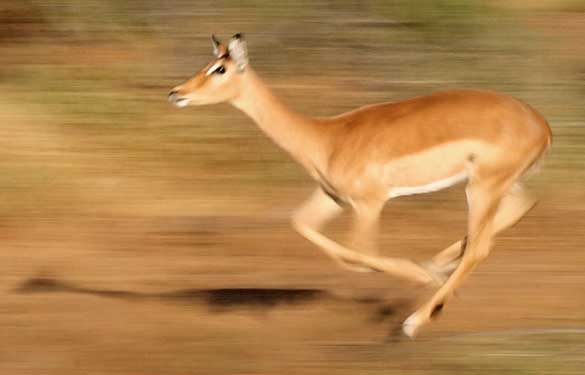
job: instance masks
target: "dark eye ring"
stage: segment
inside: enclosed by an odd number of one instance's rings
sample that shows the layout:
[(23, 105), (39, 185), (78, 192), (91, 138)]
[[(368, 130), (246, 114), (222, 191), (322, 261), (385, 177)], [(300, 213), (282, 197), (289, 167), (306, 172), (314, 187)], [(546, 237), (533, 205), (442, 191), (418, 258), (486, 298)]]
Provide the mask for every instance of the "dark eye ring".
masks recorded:
[(214, 72), (215, 73), (223, 74), (227, 71), (226, 70), (224, 66), (221, 66), (217, 68)]

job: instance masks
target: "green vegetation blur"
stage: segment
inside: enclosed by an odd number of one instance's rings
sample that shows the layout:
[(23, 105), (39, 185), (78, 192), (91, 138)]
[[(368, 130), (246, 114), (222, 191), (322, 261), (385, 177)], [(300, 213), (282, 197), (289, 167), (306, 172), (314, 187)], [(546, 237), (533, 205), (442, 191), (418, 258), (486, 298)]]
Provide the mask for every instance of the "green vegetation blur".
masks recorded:
[(259, 133), (251, 121), (227, 105), (178, 110), (165, 103), (166, 92), (205, 64), (212, 55), (208, 36), (213, 32), (225, 39), (237, 31), (247, 34), (253, 67), (296, 109), (314, 115), (331, 115), (371, 102), (402, 99), (452, 87), (473, 87), (497, 90), (518, 97), (532, 104), (548, 118), (555, 134), (554, 152), (546, 164), (548, 180), (576, 183), (583, 181), (585, 93), (584, 3), (580, 1), (443, 1), (304, 1), (292, 2), (252, 1), (152, 1), (30, 0), (1, 2), (0, 7), (0, 127), (2, 147), (0, 187), (2, 216), (56, 215), (115, 202), (142, 205), (169, 188), (188, 200), (189, 186), (200, 193), (227, 194), (235, 188), (245, 191), (268, 184), (272, 186), (308, 183), (305, 175)]

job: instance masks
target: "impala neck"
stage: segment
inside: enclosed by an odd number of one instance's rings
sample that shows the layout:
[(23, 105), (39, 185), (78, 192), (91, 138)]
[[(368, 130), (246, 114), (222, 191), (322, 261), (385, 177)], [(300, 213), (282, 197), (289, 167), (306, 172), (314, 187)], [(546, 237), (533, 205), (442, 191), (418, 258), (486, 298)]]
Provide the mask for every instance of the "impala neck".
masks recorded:
[(244, 112), (255, 121), (260, 128), (277, 144), (290, 154), (299, 162), (308, 168), (317, 167), (321, 162), (324, 150), (323, 137), (320, 133), (319, 123), (315, 120), (295, 112), (288, 107), (280, 100), (275, 95), (256, 74), (251, 68), (247, 67), (242, 77), (242, 90), (240, 95), (232, 101), (233, 105)]

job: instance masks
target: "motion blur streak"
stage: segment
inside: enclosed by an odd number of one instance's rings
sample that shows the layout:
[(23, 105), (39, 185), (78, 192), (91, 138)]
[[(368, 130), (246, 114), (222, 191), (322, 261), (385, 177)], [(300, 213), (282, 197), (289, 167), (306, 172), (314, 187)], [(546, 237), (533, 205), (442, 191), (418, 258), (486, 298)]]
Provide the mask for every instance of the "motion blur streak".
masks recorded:
[[(283, 374), (528, 373), (580, 374), (585, 366), (585, 251), (585, 189), (584, 67), (585, 3), (576, 0), (500, 1), (351, 1), (247, 2), (32, 0), (0, 3), (0, 234), (3, 246), (0, 264), (0, 374)], [(451, 88), (483, 88), (517, 97), (537, 108), (548, 120), (555, 136), (553, 151), (526, 184), (541, 200), (522, 222), (499, 236), (493, 253), (445, 308), (448, 312), (411, 342), (395, 334), (405, 316), (434, 292), (379, 274), (352, 273), (332, 267), (329, 259), (289, 229), (288, 217), (314, 186), (304, 172), (260, 133), (251, 120), (227, 105), (175, 109), (165, 100), (169, 89), (209, 62), (209, 33), (225, 38), (240, 30), (247, 34), (252, 66), (293, 109), (315, 116), (330, 116), (369, 103), (398, 100)], [(465, 234), (466, 212), (463, 188), (454, 187), (442, 192), (394, 199), (383, 212), (381, 253), (424, 260)], [(326, 231), (338, 239), (350, 224), (346, 218)]]

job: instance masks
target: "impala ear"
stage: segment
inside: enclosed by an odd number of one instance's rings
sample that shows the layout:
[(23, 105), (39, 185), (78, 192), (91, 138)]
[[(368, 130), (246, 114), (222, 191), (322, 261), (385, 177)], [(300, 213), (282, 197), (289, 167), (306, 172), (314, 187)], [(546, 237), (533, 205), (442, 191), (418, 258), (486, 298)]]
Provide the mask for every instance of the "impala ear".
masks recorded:
[(213, 49), (213, 54), (217, 57), (219, 57), (222, 52), (221, 49), (221, 42), (216, 38), (214, 34), (213, 35), (212, 33), (211, 38)]
[(249, 61), (248, 56), (247, 46), (242, 34), (238, 33), (233, 36), (230, 41), (228, 47), (228, 51), (230, 56), (237, 66), (239, 71), (243, 72), (247, 65)]

